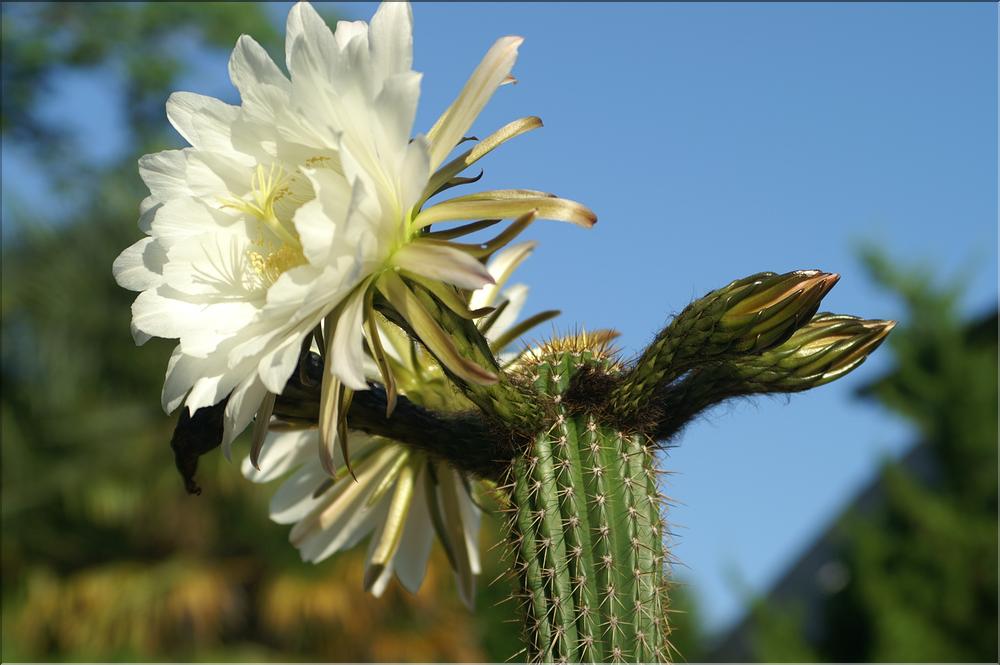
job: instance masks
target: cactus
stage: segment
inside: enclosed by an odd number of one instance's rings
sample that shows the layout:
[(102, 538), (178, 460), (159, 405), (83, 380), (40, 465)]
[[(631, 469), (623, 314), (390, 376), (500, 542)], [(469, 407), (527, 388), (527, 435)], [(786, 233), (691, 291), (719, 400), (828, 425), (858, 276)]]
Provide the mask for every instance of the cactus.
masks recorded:
[(640, 433), (623, 433), (600, 414), (567, 400), (574, 378), (594, 373), (612, 375), (621, 370), (600, 348), (589, 348), (585, 338), (576, 338), (569, 344), (576, 350), (546, 349), (530, 362), (531, 379), (550, 424), (537, 434), (526, 452), (510, 461), (505, 489), (510, 492), (509, 529), (514, 572), (518, 572), (525, 622), (527, 659), (558, 662), (659, 661), (667, 659), (665, 595), (663, 568), (661, 497), (657, 488), (653, 441)]
[[(667, 584), (663, 499), (658, 489), (657, 449), (701, 411), (732, 397), (806, 390), (832, 381), (857, 367), (885, 338), (894, 323), (818, 312), (820, 301), (839, 279), (837, 275), (813, 270), (782, 274), (762, 273), (738, 280), (693, 302), (658, 334), (634, 363), (623, 363), (610, 345), (613, 332), (579, 333), (525, 351), (513, 366), (502, 368), (476, 324), (426, 289), (413, 289), (415, 301), (449, 337), (449, 353), (498, 377), (492, 383), (470, 382), (451, 370), (457, 362), (440, 362), (441, 368), (473, 408), (461, 412), (434, 411), (398, 395), (391, 418), (385, 408), (394, 397), (378, 387), (355, 393), (346, 416), (354, 429), (400, 441), (468, 474), (497, 482), (497, 498), (509, 515), (507, 549), (524, 628), (524, 659), (542, 662), (642, 662), (670, 660)], [(318, 354), (303, 353), (300, 369), (267, 411), (280, 421), (314, 424), (320, 413), (323, 360)], [(219, 434), (216, 420), (203, 410), (180, 422), (173, 441), (179, 468), (191, 484), (196, 459)], [(419, 338), (390, 303), (375, 297), (374, 308), (413, 337)]]

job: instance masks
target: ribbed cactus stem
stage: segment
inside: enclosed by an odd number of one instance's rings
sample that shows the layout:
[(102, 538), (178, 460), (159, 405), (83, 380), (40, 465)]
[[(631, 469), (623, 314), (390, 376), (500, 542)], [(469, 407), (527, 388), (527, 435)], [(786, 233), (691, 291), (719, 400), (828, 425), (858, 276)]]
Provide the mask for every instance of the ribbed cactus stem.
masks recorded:
[(530, 660), (548, 662), (626, 662), (666, 660), (667, 653), (661, 507), (652, 449), (644, 434), (625, 434), (603, 421), (600, 414), (568, 409), (563, 400), (574, 374), (589, 365), (606, 372), (606, 363), (588, 352), (559, 354), (534, 366), (534, 386), (544, 402), (548, 423), (533, 439), (531, 447), (511, 463), (511, 536), (526, 614), (525, 627)]

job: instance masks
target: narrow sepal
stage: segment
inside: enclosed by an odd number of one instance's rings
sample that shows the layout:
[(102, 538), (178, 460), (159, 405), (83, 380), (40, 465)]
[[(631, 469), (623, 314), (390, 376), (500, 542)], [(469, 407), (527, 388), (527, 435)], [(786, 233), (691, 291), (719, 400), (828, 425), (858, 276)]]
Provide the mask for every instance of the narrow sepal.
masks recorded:
[(496, 383), (497, 376), (474, 362), (463, 357), (448, 334), (439, 325), (397, 274), (389, 272), (383, 275), (378, 282), (380, 290), (392, 306), (411, 327), (419, 338), (442, 364), (457, 377), (472, 384), (487, 385)]
[(275, 393), (268, 392), (263, 399), (255, 417), (254, 425), (252, 433), (252, 439), (250, 455), (250, 459), (251, 463), (255, 469), (260, 470), (258, 462), (260, 453), (262, 449), (268, 430), (276, 399)]

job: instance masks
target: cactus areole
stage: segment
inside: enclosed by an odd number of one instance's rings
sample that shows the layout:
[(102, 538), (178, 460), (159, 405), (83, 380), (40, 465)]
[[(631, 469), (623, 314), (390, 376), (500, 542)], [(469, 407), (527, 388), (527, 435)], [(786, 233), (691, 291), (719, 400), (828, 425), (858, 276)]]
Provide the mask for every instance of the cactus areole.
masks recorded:
[[(624, 363), (611, 345), (613, 331), (584, 332), (556, 338), (525, 352), (504, 370), (476, 326), (444, 305), (429, 291), (418, 293), (423, 307), (449, 335), (461, 357), (496, 372), (500, 380), (488, 385), (468, 382), (444, 370), (472, 407), (458, 412), (429, 409), (401, 395), (391, 416), (386, 417), (387, 395), (378, 385), (355, 395), (347, 414), (352, 429), (398, 441), (474, 477), (495, 481), (495, 496), (507, 515), (507, 553), (524, 631), (524, 649), (518, 659), (546, 662), (642, 662), (671, 660), (665, 516), (657, 451), (699, 412), (733, 397), (803, 391), (829, 382), (856, 368), (884, 339), (895, 323), (817, 312), (820, 302), (839, 276), (809, 269), (785, 274), (761, 273), (733, 282), (693, 302), (672, 320), (634, 362)], [(323, 359), (318, 353), (305, 353), (298, 371), (273, 406), (271, 423), (315, 423), (320, 412)], [(191, 488), (197, 457), (219, 442), (218, 412), (225, 403), (181, 417), (173, 441), (178, 467)], [(388, 319), (407, 331), (407, 322), (376, 300)]]

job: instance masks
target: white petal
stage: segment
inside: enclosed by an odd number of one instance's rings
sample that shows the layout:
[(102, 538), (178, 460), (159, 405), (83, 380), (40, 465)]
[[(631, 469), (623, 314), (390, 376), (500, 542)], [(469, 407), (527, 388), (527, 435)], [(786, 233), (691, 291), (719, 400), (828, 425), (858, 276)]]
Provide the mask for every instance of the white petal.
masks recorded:
[(132, 323), (130, 326), (130, 331), (136, 346), (142, 346), (152, 338), (152, 336), (140, 330)]
[(287, 105), (290, 88), (290, 84), (263, 47), (247, 35), (242, 35), (238, 40), (230, 58), (229, 67), (230, 78), (240, 93), (244, 110), (252, 117), (265, 121), (273, 121), (278, 111)]
[(310, 459), (315, 458), (318, 441), (318, 431), (314, 429), (285, 432), (269, 432), (266, 437), (258, 459), (259, 469), (253, 467), (249, 457), (244, 459), (241, 468), (243, 475), (253, 482), (262, 483), (268, 482), (277, 478)]
[[(383, 538), (388, 516), (391, 501), (387, 498), (378, 502), (379, 509), (374, 516), (376, 527), (369, 543), (365, 564), (365, 572), (366, 578), (372, 563), (372, 558), (378, 544)], [(371, 585), (368, 590), (374, 597), (378, 598), (382, 596), (394, 572), (394, 558), (390, 557), (385, 563), (379, 575)]]
[(215, 98), (188, 92), (175, 92), (168, 98), (166, 106), (168, 119), (177, 131), (193, 146), (201, 150), (218, 151), (231, 151), (233, 147), (231, 137), (232, 126), (239, 116), (239, 108), (225, 103)]
[(261, 305), (266, 293), (263, 286), (254, 274), (248, 258), (249, 252), (256, 249), (248, 237), (235, 234), (221, 233), (211, 230), (209, 232), (185, 238), (172, 244), (167, 253), (168, 261), (163, 269), (163, 282), (172, 289), (193, 296), (214, 296), (216, 300), (225, 300), (231, 303), (237, 300), (256, 302)]
[(514, 325), (525, 303), (528, 292), (528, 287), (523, 284), (517, 284), (504, 291), (504, 295), (509, 304), (497, 318), (490, 329), (487, 338), (493, 340), (499, 337)]
[(162, 204), (152, 196), (147, 196), (140, 202), (140, 216), (138, 220), (138, 227), (147, 235), (151, 233), (151, 223), (158, 209)]
[(329, 63), (338, 57), (339, 49), (329, 28), (313, 7), (307, 1), (295, 4), (289, 13), (286, 26), (286, 64), (293, 81), (298, 77), (311, 77), (317, 75), (322, 78), (326, 78)]
[(393, 559), (397, 576), (404, 587), (412, 593), (416, 593), (421, 585), (425, 575), (434, 537), (434, 529), (430, 519), (426, 496), (426, 480), (424, 476), (427, 472), (426, 465), (417, 477), (413, 498), (398, 550)]
[(477, 290), (470, 296), (470, 309), (476, 309), (493, 305), (497, 295), (513, 272), (531, 253), (537, 244), (534, 240), (528, 242), (511, 245), (496, 253), (487, 266), (488, 270), (494, 279), (494, 283)]
[(187, 180), (187, 159), (183, 150), (168, 150), (145, 155), (138, 160), (139, 172), (142, 179), (150, 191), (153, 199), (158, 202), (163, 202), (181, 196), (190, 196), (192, 192)]
[(441, 244), (415, 241), (399, 249), (393, 256), (393, 260), (397, 266), (419, 275), (443, 281), (467, 289), (476, 289), (493, 282), (493, 279), (483, 264), (463, 251)]
[[(394, 75), (386, 80), (382, 89), (375, 100), (373, 110), (375, 114), (374, 130), (366, 139), (375, 143), (374, 147), (376, 158), (391, 172), (397, 169), (397, 165), (405, 153), (410, 140), (420, 94), (421, 74), (413, 71)], [(429, 167), (421, 187), (421, 191), (429, 175)]]
[(137, 297), (132, 306), (133, 324), (139, 331), (158, 337), (182, 339), (189, 334), (196, 336), (198, 343), (194, 346), (204, 348), (204, 336), (213, 334), (225, 334), (246, 326), (257, 311), (254, 303), (239, 299), (212, 301), (200, 300), (196, 297), (183, 294), (164, 285), (154, 289), (146, 290)]
[(387, 563), (378, 577), (369, 589), (369, 592), (376, 598), (380, 598), (383, 594), (392, 576), (395, 559), (390, 559)]
[(246, 237), (250, 236), (249, 227), (243, 219), (206, 206), (203, 202), (189, 196), (170, 199), (160, 206), (151, 224), (151, 232), (167, 248), (176, 242), (211, 231), (224, 231)]
[(132, 304), (133, 325), (140, 331), (150, 335), (166, 338), (180, 338), (186, 331), (197, 328), (197, 323), (192, 321), (203, 311), (205, 306), (200, 303), (189, 302), (172, 297), (166, 297), (160, 293), (171, 293), (164, 287), (142, 291)]
[(370, 37), (373, 65), (382, 78), (410, 70), (412, 66), (412, 10), (408, 2), (382, 2), (371, 20)]
[(460, 472), (452, 470), (454, 480), (459, 497), (459, 506), (462, 517), (462, 522), (471, 571), (477, 575), (481, 573), (481, 564), (479, 554), (479, 534), (481, 518), (481, 511), (472, 500), (462, 481)]
[(469, 79), (458, 97), (439, 119), (428, 134), (431, 146), (431, 169), (436, 169), (469, 130), (475, 120), (495, 91), (509, 74), (516, 59), (518, 48), (523, 41), (522, 37), (508, 36), (500, 39), (492, 46)]
[(346, 302), (337, 322), (332, 343), (332, 363), (330, 368), (346, 386), (355, 390), (366, 390), (368, 386), (365, 378), (364, 365), (363, 332), (362, 328), (365, 293), (364, 289), (360, 289)]
[(292, 542), (297, 543), (303, 560), (317, 562), (338, 551), (354, 545), (374, 529), (378, 525), (376, 521), (388, 496), (373, 506), (366, 506), (368, 499), (377, 487), (379, 478), (398, 456), (399, 450), (388, 449), (378, 454), (358, 471), (357, 482), (349, 476), (338, 482), (347, 484), (342, 488), (335, 487), (331, 492), (336, 494), (335, 501), (322, 509), (318, 515), (313, 515), (296, 524), (289, 536)]
[(258, 372), (262, 381), (269, 391), (279, 394), (283, 391), (286, 383), (294, 371), (300, 354), (302, 343), (309, 330), (300, 328), (288, 335), (278, 348), (264, 355), (258, 363)]
[(230, 395), (225, 411), (223, 443), (222, 443), (223, 451), (227, 459), (231, 459), (231, 445), (235, 438), (249, 425), (268, 390), (256, 375), (251, 375), (238, 387)]
[(154, 201), (162, 202), (181, 197), (195, 196), (217, 201), (222, 205), (221, 199), (226, 196), (239, 196), (248, 191), (251, 179), (250, 158), (235, 152), (223, 153), (198, 151), (192, 148), (180, 150), (169, 150), (143, 156), (139, 161), (140, 175), (150, 191)]
[(298, 522), (304, 518), (314, 509), (323, 502), (323, 496), (313, 497), (315, 492), (329, 477), (317, 462), (310, 464), (308, 463), (282, 484), (272, 498), (269, 505), (270, 518), (275, 522), (281, 524), (290, 524)]
[(115, 260), (112, 267), (114, 276), (118, 284), (124, 288), (135, 291), (140, 291), (157, 287), (162, 281), (162, 271), (166, 256), (161, 247), (156, 243), (154, 238), (147, 237), (140, 240), (122, 252)]
[(302, 560), (314, 563), (320, 562), (335, 553), (352, 547), (370, 533), (376, 527), (377, 512), (363, 505), (369, 493), (359, 497), (354, 491), (349, 498), (354, 500), (342, 507), (338, 505), (336, 518), (331, 521), (328, 526), (311, 534), (303, 540), (299, 547)]
[(198, 377), (195, 373), (197, 366), (189, 361), (186, 363), (179, 344), (174, 349), (168, 363), (165, 379), (161, 395), (161, 403), (164, 410), (167, 414), (172, 413), (182, 402), (185, 396)]
[(413, 208), (420, 200), (427, 185), (430, 174), (430, 164), (429, 145), (425, 136), (421, 135), (408, 144), (400, 175), (400, 196), (404, 214), (409, 220), (409, 215)]
[(185, 152), (187, 164), (186, 177), (193, 195), (215, 206), (224, 207), (224, 199), (236, 196), (242, 196), (250, 190), (252, 176), (256, 163), (252, 157), (236, 152), (207, 152), (188, 148)]
[(266, 304), (259, 311), (258, 317), (240, 333), (240, 338), (229, 351), (229, 366), (233, 367), (252, 358), (255, 365), (265, 353), (273, 352), (281, 345), (283, 340), (296, 336), (300, 339), (319, 322), (327, 308), (337, 303), (322, 299), (311, 300), (307, 298), (321, 270), (305, 264), (287, 271), (268, 289)]
[(183, 368), (196, 378), (184, 403), (193, 411), (202, 407), (216, 404), (227, 396), (242, 382), (252, 375), (253, 363), (249, 361), (233, 368), (228, 367), (226, 360), (228, 348), (234, 340), (227, 340), (221, 348), (203, 358), (192, 356), (186, 353), (181, 344), (181, 350), (184, 354), (177, 366), (179, 371)]
[(310, 262), (316, 264), (325, 264), (328, 260), (335, 233), (339, 224), (345, 223), (355, 190), (342, 174), (326, 169), (303, 169), (315, 192), (315, 198), (301, 206), (294, 214), (293, 222), (303, 248), (303, 253)]
[(421, 211), (414, 221), (414, 225), (419, 228), (438, 222), (473, 219), (496, 219), (515, 218), (533, 211), (538, 218), (571, 222), (585, 228), (591, 228), (597, 221), (596, 215), (585, 206), (577, 202), (527, 190), (497, 190), (458, 197), (439, 203)]
[(335, 41), (339, 49), (342, 51), (349, 47), (356, 39), (364, 39), (367, 43), (368, 31), (368, 27), (367, 23), (361, 20), (351, 21), (341, 20), (337, 22), (334, 34)]

